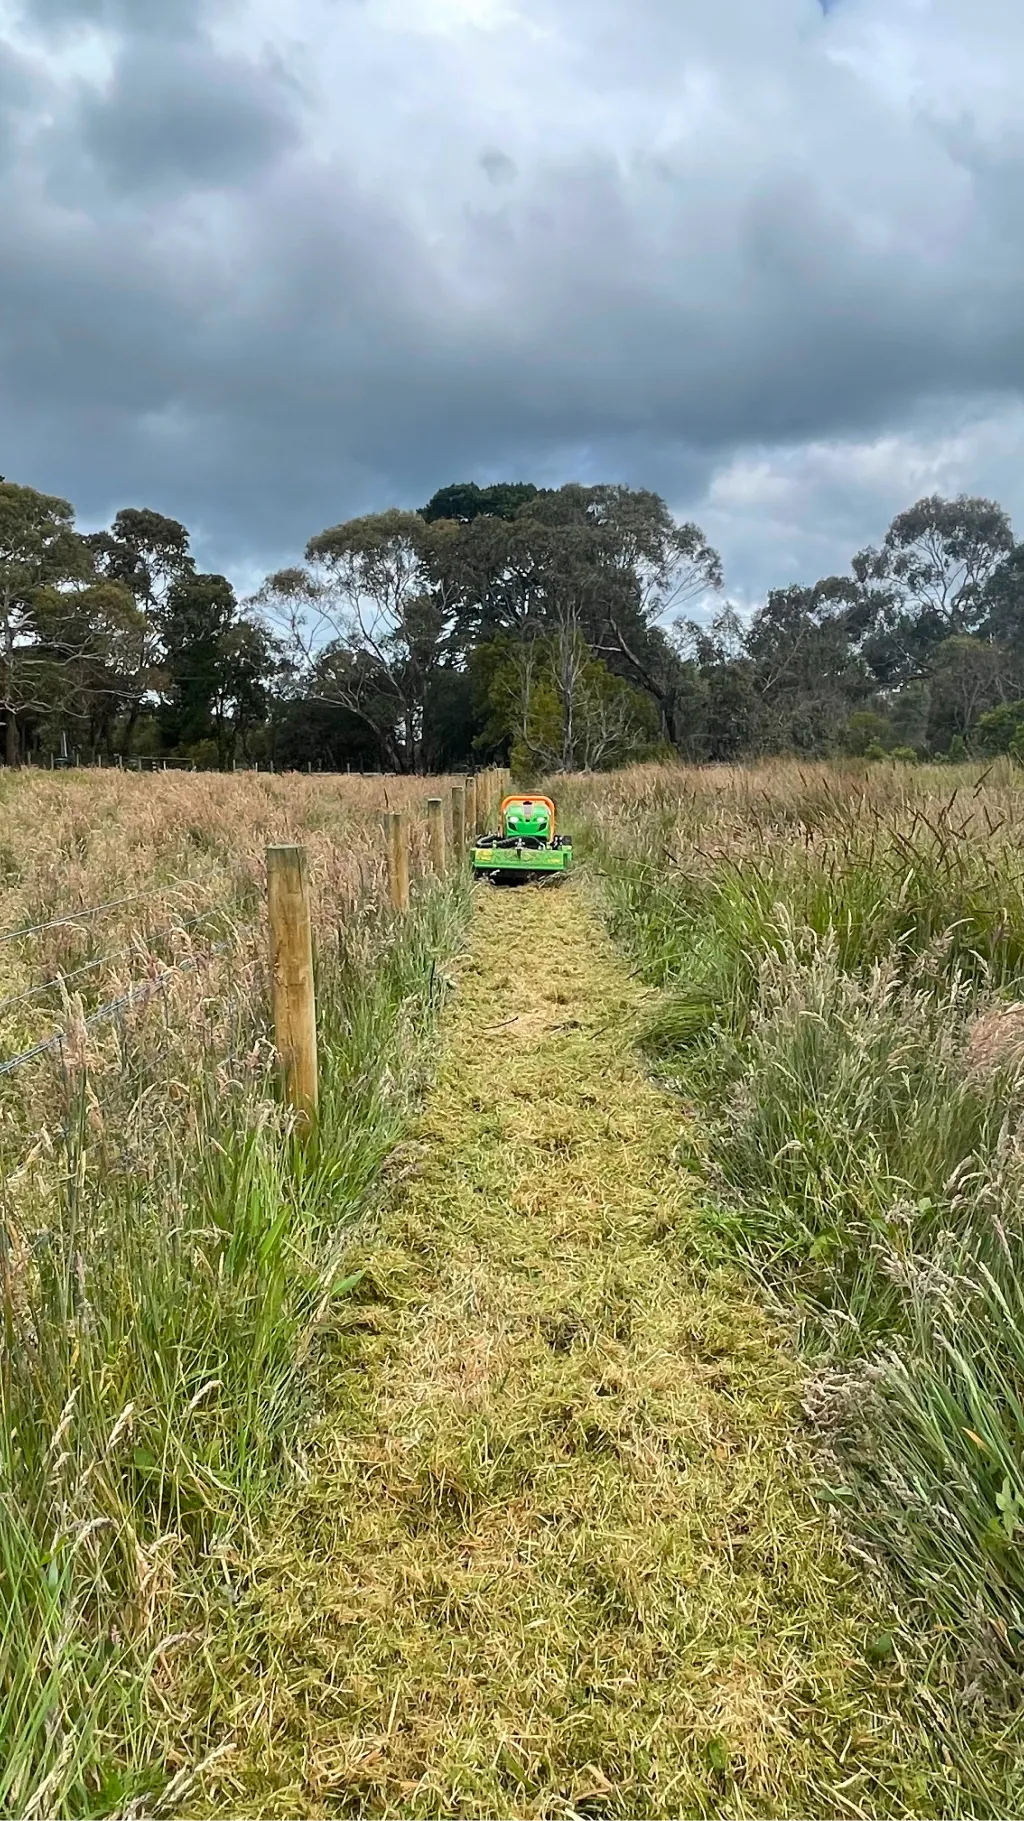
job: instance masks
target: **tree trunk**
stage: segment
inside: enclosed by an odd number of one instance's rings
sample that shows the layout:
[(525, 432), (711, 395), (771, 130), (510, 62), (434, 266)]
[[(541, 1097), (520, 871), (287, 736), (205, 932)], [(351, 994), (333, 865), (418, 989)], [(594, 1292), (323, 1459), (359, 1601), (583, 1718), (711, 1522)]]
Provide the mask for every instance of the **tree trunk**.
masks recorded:
[(139, 717), (141, 704), (135, 701), (129, 709), (122, 741), (122, 755), (126, 758), (130, 756), (132, 738)]
[(8, 767), (16, 767), (19, 762), (19, 742), (17, 720), (13, 708), (8, 707), (6, 713), (5, 761)]
[(649, 665), (645, 664), (628, 644), (617, 622), (613, 618), (610, 625), (620, 651), (632, 666), (640, 685), (653, 697), (658, 706), (666, 730), (672, 743), (676, 745), (677, 720), (674, 704), (668, 691), (656, 679)]

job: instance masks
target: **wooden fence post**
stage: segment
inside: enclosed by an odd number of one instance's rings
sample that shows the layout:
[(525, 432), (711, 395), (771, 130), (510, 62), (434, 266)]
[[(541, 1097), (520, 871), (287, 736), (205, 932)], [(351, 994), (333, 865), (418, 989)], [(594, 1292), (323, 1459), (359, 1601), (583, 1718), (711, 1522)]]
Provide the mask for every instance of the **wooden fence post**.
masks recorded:
[(283, 1073), (286, 1102), (298, 1113), (298, 1128), (305, 1137), (314, 1129), (318, 1105), (318, 1060), (311, 924), (306, 851), (297, 845), (268, 846), (266, 853), (275, 1039)]
[(478, 786), (477, 779), (474, 775), (467, 777), (465, 785), (466, 799), (465, 797), (466, 843), (472, 847), (475, 843), (477, 828), (477, 792)]
[(446, 870), (446, 851), (445, 830), (442, 798), (432, 798), (427, 800), (427, 807), (431, 863), (435, 874), (439, 879), (444, 877)]
[(391, 812), (387, 817), (389, 841), (388, 858), (391, 905), (400, 912), (408, 911), (410, 902), (409, 853), (408, 830), (404, 812)]
[(466, 802), (464, 788), (453, 785), (451, 794), (452, 800), (452, 846), (456, 865), (460, 865), (465, 847), (465, 816)]

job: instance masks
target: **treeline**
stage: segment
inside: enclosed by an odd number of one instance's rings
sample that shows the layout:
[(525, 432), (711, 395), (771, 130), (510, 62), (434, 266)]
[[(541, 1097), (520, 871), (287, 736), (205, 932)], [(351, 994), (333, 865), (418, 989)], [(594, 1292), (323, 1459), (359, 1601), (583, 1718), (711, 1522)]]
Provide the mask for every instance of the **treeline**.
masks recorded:
[(604, 768), (655, 753), (702, 763), (775, 753), (940, 756), (1009, 752), (1024, 759), (1024, 554), (1001, 507), (983, 498), (926, 498), (895, 518), (880, 546), (856, 554), (847, 574), (772, 591), (750, 619), (721, 603), (721, 562), (698, 526), (676, 521), (658, 494), (619, 486), (454, 485), (440, 490), (419, 512), (393, 510), (349, 520), (311, 537), (302, 566), (272, 574), (254, 597), (240, 603), (226, 577), (198, 572), (185, 526), (152, 510), (123, 509), (107, 531), (80, 534), (69, 502), (0, 480), (0, 715), (6, 764), (77, 748), (85, 756), (166, 756), (208, 765), (270, 760), (280, 766), (435, 771), (497, 760), (523, 773)]
[(185, 526), (152, 510), (127, 509), (118, 513), (110, 530), (84, 535), (77, 531), (69, 502), (0, 480), (0, 712), (7, 765), (73, 748), (91, 756), (172, 753), (223, 766), (265, 738), (281, 656), (268, 629), (241, 609), (225, 577), (197, 573)]

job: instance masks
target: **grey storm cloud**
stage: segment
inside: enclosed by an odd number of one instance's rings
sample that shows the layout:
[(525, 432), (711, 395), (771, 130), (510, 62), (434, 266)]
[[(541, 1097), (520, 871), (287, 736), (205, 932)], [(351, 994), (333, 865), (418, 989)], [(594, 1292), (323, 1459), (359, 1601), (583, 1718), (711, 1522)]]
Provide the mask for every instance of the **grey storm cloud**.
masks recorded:
[(124, 191), (159, 186), (202, 186), (244, 183), (294, 143), (298, 129), (290, 114), (292, 98), (278, 75), (236, 58), (212, 57), (203, 45), (170, 46), (145, 42), (131, 46), (119, 59), (109, 93), (90, 96), (80, 109), (75, 135), (81, 148), (96, 159), (111, 183)]
[(499, 148), (490, 147), (481, 152), (479, 164), (493, 184), (512, 182), (518, 174), (518, 168), (513, 159)]
[(52, 31), (64, 32), (86, 24), (141, 36), (148, 33), (163, 37), (194, 29), (202, 17), (203, 0), (27, 0), (20, 10), (21, 21)]
[(156, 0), (37, 0), (15, 14), (0, 0), (1, 471), (66, 494), (92, 519), (137, 502), (179, 513), (198, 529), (205, 557), (248, 573), (291, 554), (324, 522), (397, 500), (414, 503), (455, 477), (613, 478), (658, 486), (720, 536), (742, 593), (791, 576), (770, 568), (831, 562), (880, 530), (922, 477), (972, 485), (1023, 469), (1011, 415), (1024, 394), (1024, 217), (1023, 16), (1012, 0), (594, 0), (247, 0), (223, 6)]

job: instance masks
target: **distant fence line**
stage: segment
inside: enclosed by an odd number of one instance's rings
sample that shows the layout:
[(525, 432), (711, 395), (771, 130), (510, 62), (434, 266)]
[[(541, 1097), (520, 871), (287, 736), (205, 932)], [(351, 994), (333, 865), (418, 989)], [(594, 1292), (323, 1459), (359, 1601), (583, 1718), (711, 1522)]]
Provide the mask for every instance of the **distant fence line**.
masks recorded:
[[(176, 771), (221, 775), (237, 773), (250, 774), (350, 776), (369, 778), (397, 778), (422, 776), (426, 774), (381, 771), (348, 764), (336, 767), (310, 761), (303, 765), (278, 765), (271, 759), (260, 761), (234, 761), (223, 767), (173, 756), (164, 757), (108, 755), (99, 754), (82, 756), (79, 751), (66, 756), (26, 754), (19, 768), (34, 770), (62, 770), (95, 769), (129, 771), (138, 773)], [(476, 776), (468, 767), (457, 765), (445, 768), (445, 776)]]

